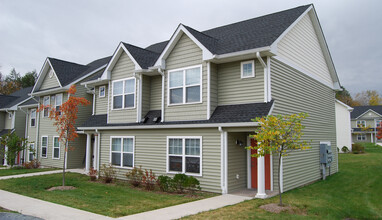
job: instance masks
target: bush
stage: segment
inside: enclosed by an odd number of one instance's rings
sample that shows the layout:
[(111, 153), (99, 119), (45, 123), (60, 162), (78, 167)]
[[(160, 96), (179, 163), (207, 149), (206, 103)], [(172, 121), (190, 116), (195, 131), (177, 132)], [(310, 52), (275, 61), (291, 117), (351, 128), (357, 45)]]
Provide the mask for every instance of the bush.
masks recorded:
[(358, 154), (366, 152), (365, 151), (365, 150), (364, 146), (358, 143), (356, 143), (352, 145), (352, 151), (354, 154)]
[(97, 172), (98, 174), (97, 169), (96, 171), (93, 167), (91, 168), (90, 168), (89, 172), (89, 176), (91, 181), (95, 181), (97, 177)]
[(116, 172), (111, 164), (107, 165), (106, 164), (102, 164), (102, 167), (100, 172), (102, 177), (103, 177), (104, 182), (107, 183), (111, 183), (115, 178)]
[(349, 151), (348, 147), (344, 146), (343, 146), (341, 150), (342, 152), (346, 153), (350, 152)]
[(154, 173), (153, 174), (152, 170), (149, 171), (145, 169), (144, 175), (142, 177), (142, 184), (145, 186), (146, 190), (150, 190), (148, 191), (154, 190), (156, 182), (157, 182), (157, 180)]
[(158, 177), (157, 183), (161, 191), (165, 192), (169, 192), (171, 190), (172, 186), (172, 181), (171, 177), (163, 175), (162, 175)]
[(182, 193), (183, 193), (185, 188), (186, 188), (188, 179), (188, 176), (184, 174), (175, 174), (172, 180), (173, 182), (173, 186), (175, 191)]
[(39, 161), (35, 159), (36, 160), (31, 160), (33, 161), (23, 163), (22, 167), (26, 169), (36, 169), (40, 167), (40, 163)]
[(196, 178), (192, 176), (188, 176), (188, 178), (187, 178), (185, 186), (188, 191), (192, 193), (195, 193), (195, 191), (200, 190), (201, 190), (200, 183)]
[(126, 176), (127, 178), (129, 183), (135, 187), (139, 187), (141, 185), (143, 176), (144, 176), (144, 173), (140, 166), (139, 168), (135, 167), (127, 173), (126, 172)]

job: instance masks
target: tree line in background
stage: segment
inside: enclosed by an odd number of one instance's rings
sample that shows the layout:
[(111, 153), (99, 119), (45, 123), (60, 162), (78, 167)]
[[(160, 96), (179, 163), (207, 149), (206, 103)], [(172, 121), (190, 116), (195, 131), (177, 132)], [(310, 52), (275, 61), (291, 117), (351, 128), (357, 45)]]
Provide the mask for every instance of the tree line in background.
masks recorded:
[(348, 90), (347, 91), (344, 87), (340, 87), (344, 90), (340, 91), (336, 91), (336, 99), (337, 99), (346, 104), (352, 107), (359, 106), (367, 106), (382, 105), (382, 96), (375, 90), (368, 90), (357, 93), (352, 97)]
[(19, 90), (19, 89), (34, 86), (35, 82), (37, 78), (37, 74), (36, 70), (31, 71), (22, 76), (13, 68), (10, 73), (10, 74), (4, 77), (2, 73), (0, 71), (0, 95), (8, 95)]

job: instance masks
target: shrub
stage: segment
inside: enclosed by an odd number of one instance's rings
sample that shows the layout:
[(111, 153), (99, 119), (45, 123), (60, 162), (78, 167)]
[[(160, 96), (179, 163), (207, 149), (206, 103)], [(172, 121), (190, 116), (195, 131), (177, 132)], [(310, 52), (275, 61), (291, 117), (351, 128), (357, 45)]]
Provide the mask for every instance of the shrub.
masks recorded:
[(188, 191), (192, 193), (195, 193), (196, 190), (201, 190), (200, 183), (196, 178), (192, 176), (188, 176), (186, 182), (185, 186)]
[(169, 192), (170, 191), (172, 187), (171, 184), (172, 186), (172, 181), (171, 177), (163, 175), (162, 175), (158, 177), (157, 183), (161, 191), (165, 192)]
[(343, 146), (341, 150), (343, 151), (341, 152), (348, 153), (349, 151), (348, 147), (344, 146)]
[(111, 164), (107, 165), (106, 164), (102, 164), (101, 172), (100, 172), (102, 177), (103, 177), (104, 182), (107, 183), (111, 183), (115, 178), (116, 172)]
[(135, 187), (139, 187), (140, 186), (142, 182), (142, 178), (144, 175), (144, 173), (140, 166), (139, 168), (135, 167), (127, 173), (126, 172), (126, 176), (127, 178), (129, 183)]
[(177, 192), (183, 193), (187, 183), (188, 176), (184, 174), (175, 174), (172, 181), (173, 181), (173, 186)]
[(26, 169), (36, 169), (40, 167), (40, 163), (39, 161), (35, 159), (36, 160), (31, 160), (33, 161), (23, 163), (22, 167)]
[(154, 190), (156, 182), (157, 182), (157, 180), (154, 173), (153, 174), (152, 170), (149, 171), (145, 169), (144, 175), (142, 177), (142, 182), (146, 189), (147, 190), (152, 191), (150, 190)]
[(97, 172), (98, 174), (97, 169), (96, 171), (93, 167), (91, 168), (90, 168), (89, 172), (89, 176), (91, 181), (95, 181), (97, 177)]
[(358, 143), (356, 143), (352, 145), (352, 151), (354, 154), (358, 154), (366, 152), (365, 151), (365, 150), (364, 146)]

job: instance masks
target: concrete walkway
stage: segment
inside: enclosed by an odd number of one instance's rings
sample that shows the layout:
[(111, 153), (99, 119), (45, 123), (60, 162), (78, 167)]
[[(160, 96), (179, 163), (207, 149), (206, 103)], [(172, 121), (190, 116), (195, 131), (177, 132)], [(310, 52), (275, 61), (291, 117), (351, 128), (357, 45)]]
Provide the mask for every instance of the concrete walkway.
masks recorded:
[[(17, 194), (6, 191), (0, 190), (0, 207), (18, 212), (25, 215), (33, 216), (48, 220), (51, 219), (59, 220), (70, 219), (115, 219), (110, 217), (109, 217), (57, 204)], [(185, 216), (192, 215), (205, 211), (221, 208), (225, 206), (232, 205), (248, 200), (253, 199), (252, 197), (233, 195), (223, 195), (214, 197), (187, 203), (137, 214), (121, 217), (117, 219), (124, 220), (137, 219), (148, 220), (157, 219), (155, 220), (173, 219), (177, 219)], [(55, 171), (50, 171), (17, 175), (0, 177), (0, 180), (5, 179), (25, 177), (43, 175), (57, 173), (61, 173), (63, 170), (53, 170)], [(84, 170), (80, 169), (69, 169), (67, 172), (84, 173)]]

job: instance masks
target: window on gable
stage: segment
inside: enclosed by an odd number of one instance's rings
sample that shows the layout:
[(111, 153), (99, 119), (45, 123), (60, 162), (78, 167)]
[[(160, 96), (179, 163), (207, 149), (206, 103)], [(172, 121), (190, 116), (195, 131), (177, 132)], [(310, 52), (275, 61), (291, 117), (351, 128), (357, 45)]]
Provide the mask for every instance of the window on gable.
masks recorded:
[(244, 78), (255, 77), (255, 64), (253, 60), (251, 61), (249, 61), (241, 62), (241, 78)]
[(131, 78), (129, 79), (114, 81), (113, 84), (113, 109), (120, 109), (135, 108), (135, 78)]
[(357, 128), (365, 128), (366, 126), (366, 121), (362, 120), (360, 121), (356, 121), (356, 124)]
[(45, 96), (43, 99), (43, 103), (44, 107), (43, 112), (43, 117), (49, 117), (49, 113), (50, 107), (49, 108), (50, 104), (50, 96)]
[(185, 173), (190, 174), (194, 174), (198, 175), (201, 174), (201, 137), (169, 137), (168, 140), (168, 172)]
[(110, 160), (111, 158), (111, 163), (113, 166), (122, 167), (132, 168), (134, 165), (134, 137), (112, 137), (111, 140), (111, 155)]
[(55, 109), (57, 114), (60, 115), (61, 115), (61, 109), (60, 109), (62, 104), (63, 94), (56, 94), (55, 99)]
[(59, 137), (55, 136), (57, 137), (53, 137), (53, 156), (52, 154), (53, 159), (59, 159), (60, 157), (60, 148)]
[(48, 137), (46, 136), (42, 136), (41, 139), (41, 156), (42, 158), (46, 158), (47, 156), (47, 151), (48, 141)]
[(36, 109), (32, 109), (30, 113), (30, 127), (35, 127), (36, 121)]
[(101, 86), (100, 88), (99, 86), (99, 97), (105, 97), (105, 86)]
[(201, 83), (202, 79), (201, 70), (202, 72), (201, 65), (197, 67), (193, 67), (169, 72), (169, 104), (178, 104), (197, 103), (201, 102)]

